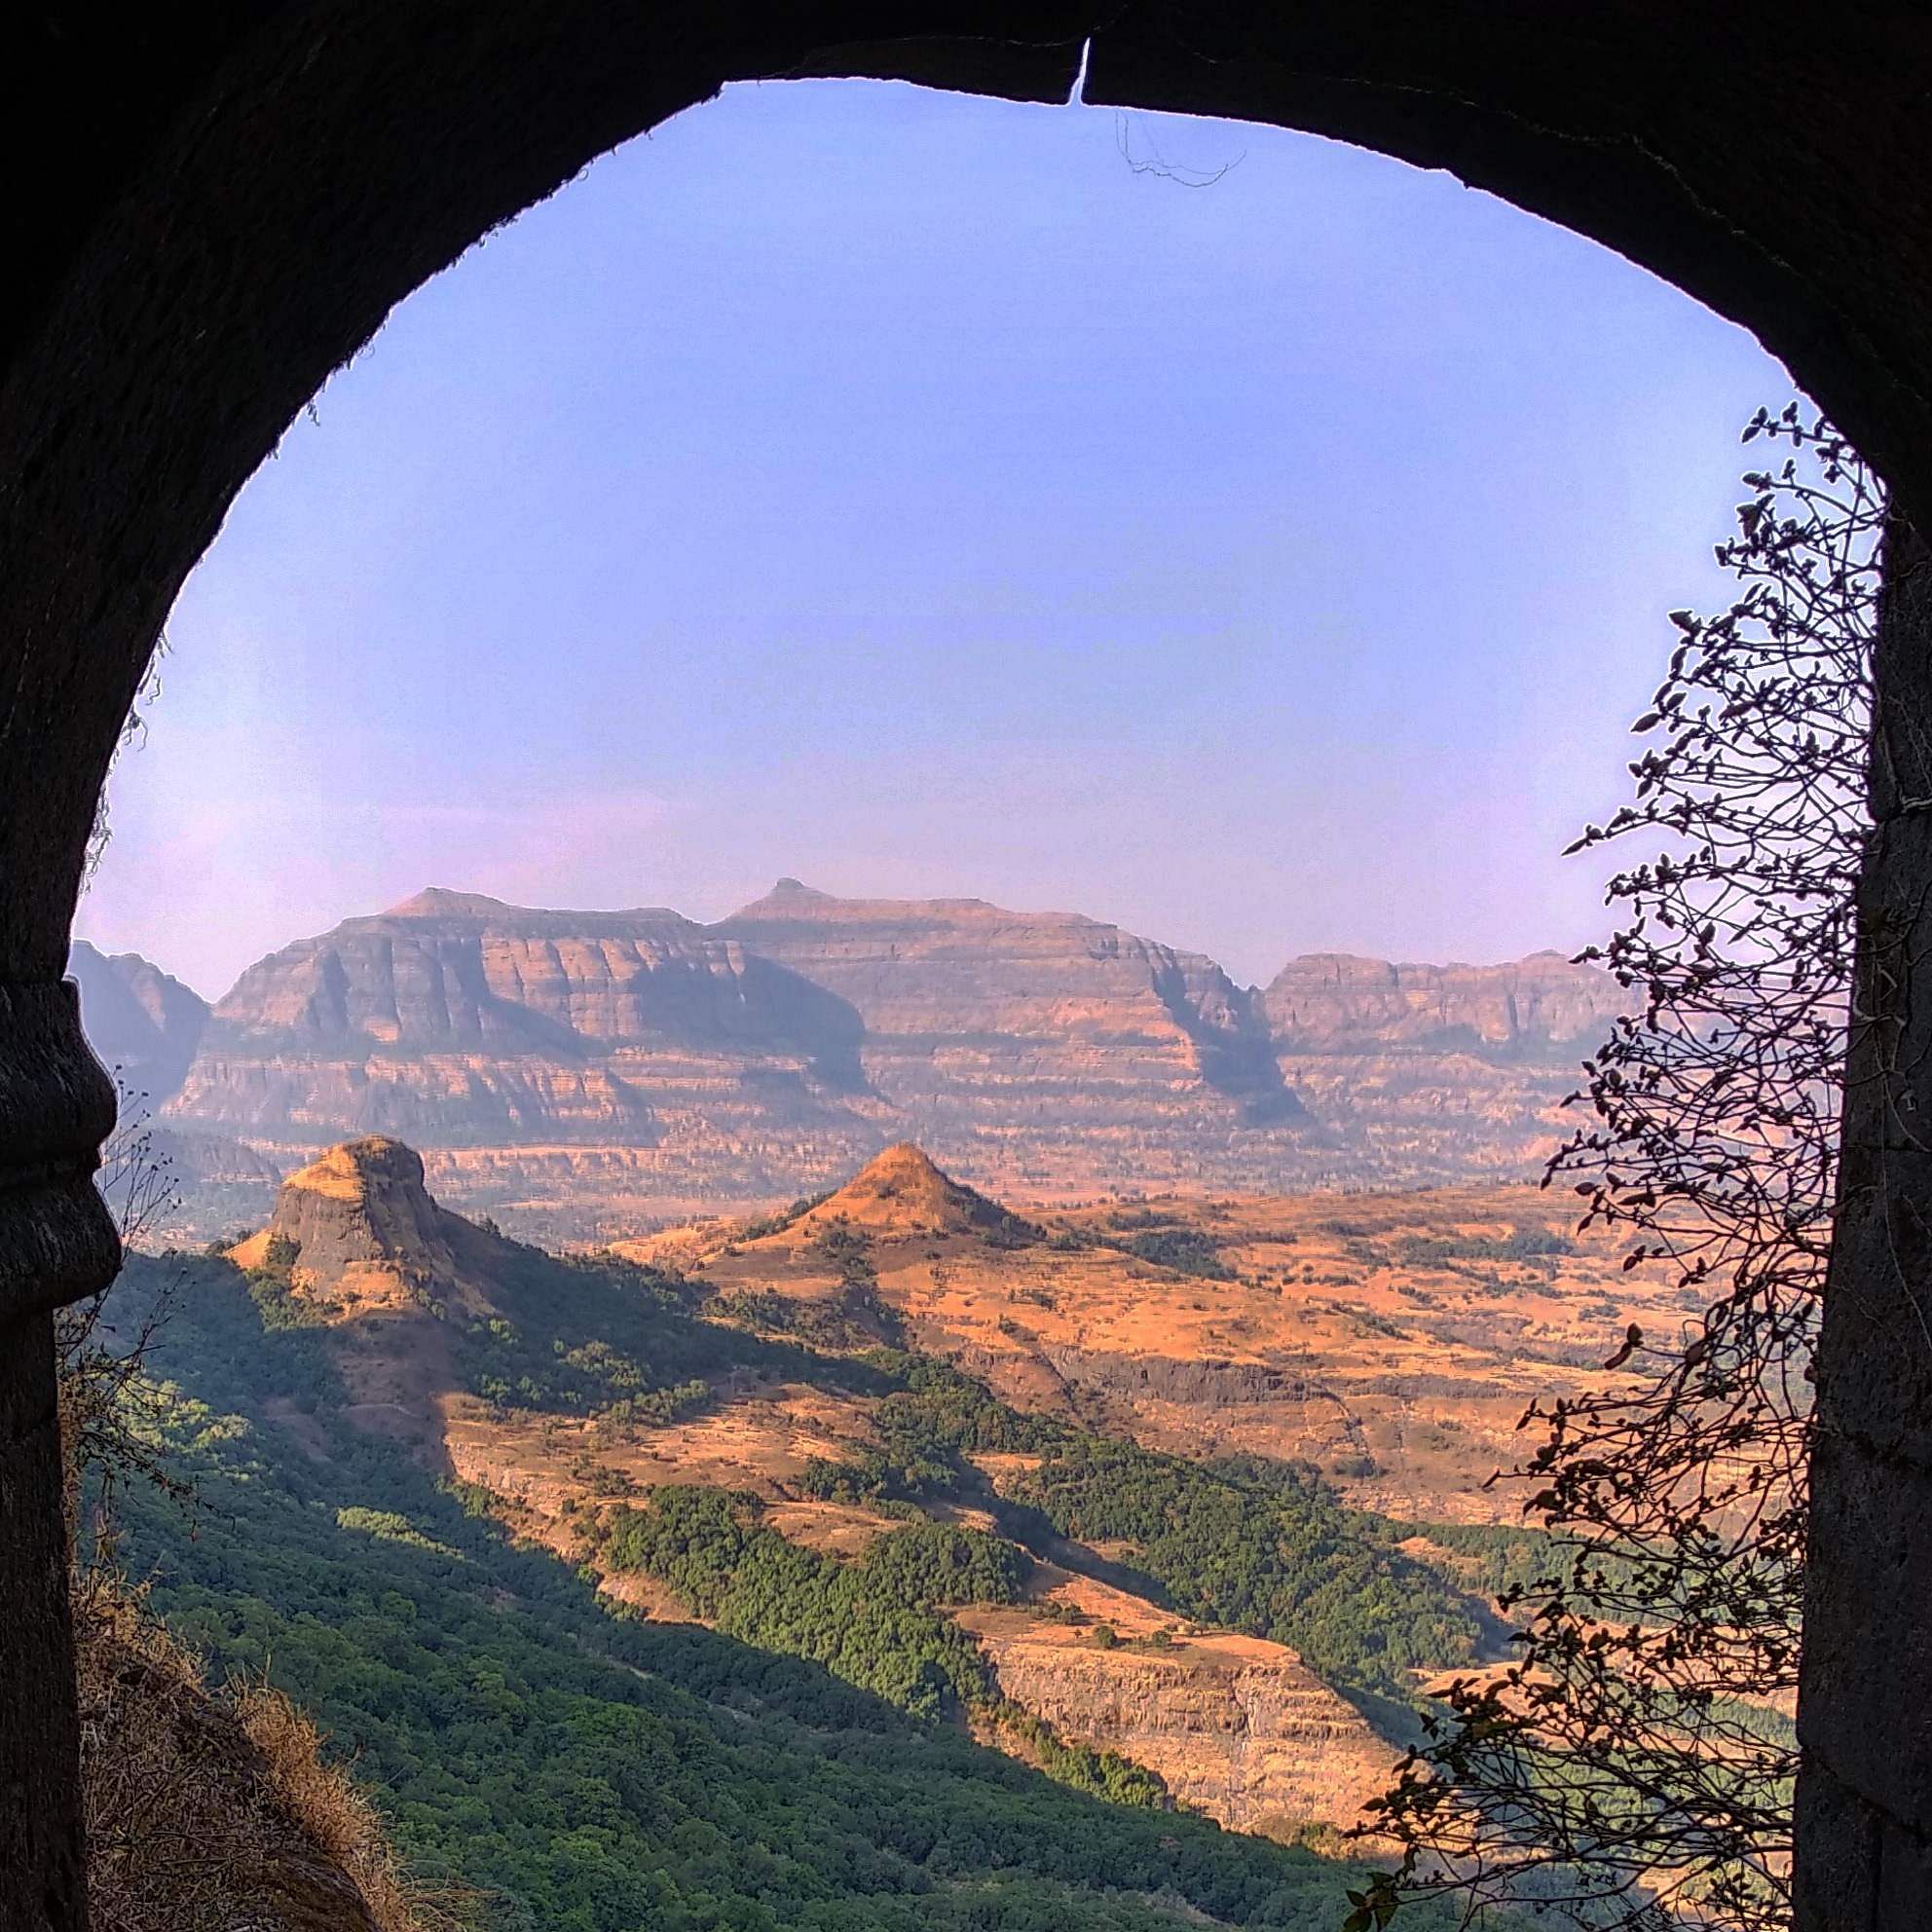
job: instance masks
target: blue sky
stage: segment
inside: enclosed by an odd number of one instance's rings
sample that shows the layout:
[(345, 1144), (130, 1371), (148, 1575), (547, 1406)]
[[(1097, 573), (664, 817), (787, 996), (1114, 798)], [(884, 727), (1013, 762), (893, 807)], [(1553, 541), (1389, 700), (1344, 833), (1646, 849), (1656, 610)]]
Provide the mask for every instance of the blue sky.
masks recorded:
[(616, 152), (406, 302), (247, 488), (176, 607), (149, 728), (110, 781), (113, 837), (78, 925), (100, 944), (143, 950), (212, 995), (270, 947), (434, 883), (557, 906), (668, 905), (716, 918), (786, 873), (855, 895), (969, 895), (1110, 918), (1262, 980), (1302, 949), (1488, 959), (1598, 935), (1603, 860), (1557, 856), (1578, 826), (1618, 801), (1628, 736), (1672, 643), (1666, 612), (1727, 597), (1709, 554), (1739, 495), (1737, 427), (1790, 382), (1751, 339), (1626, 262), (1443, 176), (1272, 129), (980, 101), (878, 83), (740, 87)]

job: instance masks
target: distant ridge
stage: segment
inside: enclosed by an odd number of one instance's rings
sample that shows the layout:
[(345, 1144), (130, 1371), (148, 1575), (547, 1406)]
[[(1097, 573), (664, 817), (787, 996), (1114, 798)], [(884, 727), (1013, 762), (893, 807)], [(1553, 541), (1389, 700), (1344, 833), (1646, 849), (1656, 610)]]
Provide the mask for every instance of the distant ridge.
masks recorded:
[(1275, 1039), (1292, 1051), (1330, 1051), (1366, 1046), (1393, 1047), (1461, 1043), (1493, 1051), (1542, 1053), (1573, 1043), (1591, 1050), (1605, 1038), (1616, 1016), (1631, 1010), (1630, 996), (1608, 973), (1545, 949), (1501, 966), (1401, 963), (1339, 953), (1307, 954), (1290, 961), (1260, 995)]
[[(1176, 949), (1079, 913), (1013, 911), (981, 899), (846, 900), (782, 879), (771, 893), (708, 929), (807, 977), (849, 1003), (867, 1028), (869, 1076), (928, 1140), (927, 1120), (989, 1133), (1043, 1110), (1066, 1124), (1112, 1128), (1130, 1111), (1150, 1122), (1188, 1105), (1232, 1127), (1294, 1123), (1304, 1110), (1282, 1080), (1263, 1018), (1252, 997), (1205, 955)], [(1007, 1062), (994, 1084), (971, 1058), (989, 1052)]]
[(429, 886), (368, 919), (349, 919), (346, 926), (390, 920), (430, 921), (478, 920), (507, 929), (581, 931), (587, 926), (599, 929), (628, 930), (641, 926), (699, 929), (695, 923), (670, 907), (640, 907), (598, 911), (568, 910), (520, 906), (486, 895)]
[(1090, 925), (1098, 923), (1079, 915), (1056, 912), (1026, 913), (1010, 911), (979, 897), (962, 896), (908, 900), (840, 897), (806, 885), (795, 877), (779, 877), (769, 892), (719, 923), (726, 927), (767, 916), (805, 913), (809, 916), (858, 920), (920, 911), (987, 915), (1002, 920), (1033, 920)]
[(486, 917), (506, 914), (515, 910), (505, 902), (481, 894), (464, 892), (438, 887), (427, 887), (385, 910), (380, 916), (387, 918), (409, 918), (465, 916)]
[[(343, 1137), (388, 1133), (422, 1147), (445, 1198), (501, 1210), (552, 1240), (630, 1233), (666, 1216), (783, 1201), (837, 1181), (889, 1143), (915, 1142), (940, 1168), (970, 1172), (1018, 1202), (1153, 1188), (1276, 1190), (1529, 1176), (1563, 1134), (1557, 1106), (1629, 997), (1609, 976), (1549, 951), (1497, 966), (1413, 964), (1320, 952), (1290, 960), (1264, 989), (1239, 985), (1212, 960), (1077, 912), (1011, 910), (980, 898), (845, 899), (788, 875), (735, 913), (707, 926), (665, 907), (588, 910), (529, 907), (438, 884), (283, 947), (251, 965), (214, 1009), (185, 1012), (193, 1058), (165, 1068), (170, 1126), (245, 1142), (281, 1170)], [(89, 1025), (133, 996), (104, 964), (76, 955), (100, 985)]]
[(86, 940), (73, 941), (67, 971), (78, 986), (83, 1027), (98, 1059), (117, 1075), (122, 1089), (158, 1108), (180, 1088), (211, 1012), (200, 994), (138, 953), (105, 954)]

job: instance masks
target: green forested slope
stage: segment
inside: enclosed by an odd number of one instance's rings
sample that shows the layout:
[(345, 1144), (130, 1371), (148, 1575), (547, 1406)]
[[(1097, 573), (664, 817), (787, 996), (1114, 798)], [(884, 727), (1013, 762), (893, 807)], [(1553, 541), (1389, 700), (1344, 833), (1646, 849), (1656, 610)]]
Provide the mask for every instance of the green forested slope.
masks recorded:
[(1130, 1545), (1133, 1567), (1189, 1618), (1277, 1640), (1298, 1652), (1325, 1679), (1388, 1719), (1410, 1694), (1410, 1671), (1471, 1662), (1485, 1634), (1480, 1608), (1439, 1569), (1396, 1549), (1395, 1539), (1415, 1531), (1348, 1507), (1314, 1471), (1250, 1457), (1206, 1466), (1009, 1409), (979, 1384), (941, 1362), (878, 1351), (867, 1361), (902, 1384), (874, 1411), (884, 1447), (859, 1462), (816, 1465), (806, 1485), (820, 1495), (894, 1499), (945, 1495), (966, 1475), (960, 1458), (975, 1450), (1021, 1451), (1039, 1457), (1038, 1468), (1010, 1488), (1008, 1521), (1020, 1532), (1029, 1515), (1058, 1536)]
[[(1343, 1867), (1174, 1814), (1112, 1803), (1068, 1789), (803, 1661), (692, 1627), (656, 1628), (609, 1616), (584, 1582), (547, 1554), (512, 1547), (498, 1528), (392, 1448), (337, 1426), (342, 1397), (318, 1334), (301, 1326), (269, 1328), (243, 1279), (224, 1262), (135, 1262), (117, 1296), (127, 1327), (163, 1280), (181, 1280), (152, 1365), (175, 1385), (154, 1421), (198, 1495), (192, 1513), (154, 1492), (130, 1491), (119, 1505), (128, 1567), (154, 1579), (155, 1604), (222, 1669), (266, 1674), (314, 1710), (393, 1814), (402, 1844), (422, 1866), (480, 1888), (489, 1924), (580, 1932), (867, 1928), (1170, 1928), (1205, 1914), (1230, 1925), (1327, 1930), (1343, 1915)], [(935, 1546), (880, 1559), (914, 1581), (992, 1559)], [(300, 1427), (261, 1420), (267, 1403)]]

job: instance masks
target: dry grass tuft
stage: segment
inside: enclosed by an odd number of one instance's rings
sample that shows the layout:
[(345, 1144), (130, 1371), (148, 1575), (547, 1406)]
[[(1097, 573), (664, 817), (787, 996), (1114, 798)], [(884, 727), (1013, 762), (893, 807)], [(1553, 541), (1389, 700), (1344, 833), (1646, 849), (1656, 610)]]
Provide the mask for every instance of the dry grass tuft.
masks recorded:
[[(283, 1694), (265, 1685), (209, 1689), (198, 1659), (170, 1635), (116, 1566), (113, 1499), (117, 1484), (139, 1479), (180, 1497), (188, 1493), (167, 1466), (155, 1421), (163, 1396), (142, 1371), (162, 1309), (130, 1332), (113, 1332), (100, 1295), (60, 1316), (60, 1425), (71, 1544), (79, 1554), (72, 1575), (90, 1914), (94, 1932), (458, 1932), (470, 1916), (467, 1895), (432, 1891), (409, 1879), (398, 1863), (379, 1813), (344, 1771), (324, 1763), (315, 1724)], [(129, 1242), (169, 1202), (170, 1180), (139, 1123), (108, 1149), (108, 1171), (119, 1180), (121, 1234)], [(96, 1486), (91, 1534), (81, 1535), (83, 1498), (90, 1476)]]
[(313, 1719), (285, 1694), (268, 1686), (253, 1686), (240, 1695), (238, 1717), (243, 1731), (266, 1761), (269, 1785), (284, 1811), (298, 1823), (312, 1842), (352, 1876), (380, 1932), (456, 1932), (469, 1920), (467, 1897), (456, 1892), (427, 1886), (402, 1871), (384, 1821), (366, 1795), (341, 1767), (324, 1763), (320, 1739)]
[(458, 1901), (427, 1893), (402, 1875), (376, 1810), (343, 1771), (322, 1762), (314, 1723), (281, 1693), (264, 1686), (210, 1690), (197, 1662), (112, 1573), (95, 1572), (75, 1580), (91, 1913), (95, 1932), (449, 1932), (463, 1922)]

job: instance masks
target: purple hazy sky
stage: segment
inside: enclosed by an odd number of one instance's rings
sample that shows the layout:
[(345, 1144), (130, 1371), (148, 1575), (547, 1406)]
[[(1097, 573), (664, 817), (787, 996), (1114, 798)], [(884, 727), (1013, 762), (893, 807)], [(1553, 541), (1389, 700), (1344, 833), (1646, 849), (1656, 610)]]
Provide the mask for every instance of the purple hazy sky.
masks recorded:
[(1618, 258), (1438, 174), (1275, 130), (972, 100), (887, 84), (739, 87), (613, 155), (409, 299), (248, 487), (174, 611), (150, 728), (110, 781), (113, 837), (78, 923), (99, 945), (143, 950), (212, 996), (262, 951), (435, 883), (548, 906), (667, 905), (716, 918), (788, 873), (842, 894), (981, 896), (1022, 908), (1072, 908), (1210, 954), (1248, 980), (1310, 948), (1489, 960), (1600, 934), (1602, 859), (1558, 857), (1575, 829), (1618, 801), (1628, 736), (1673, 642), (1665, 613), (1727, 598), (1709, 553), (1739, 495), (1737, 426), (1789, 381), (1750, 338)]

